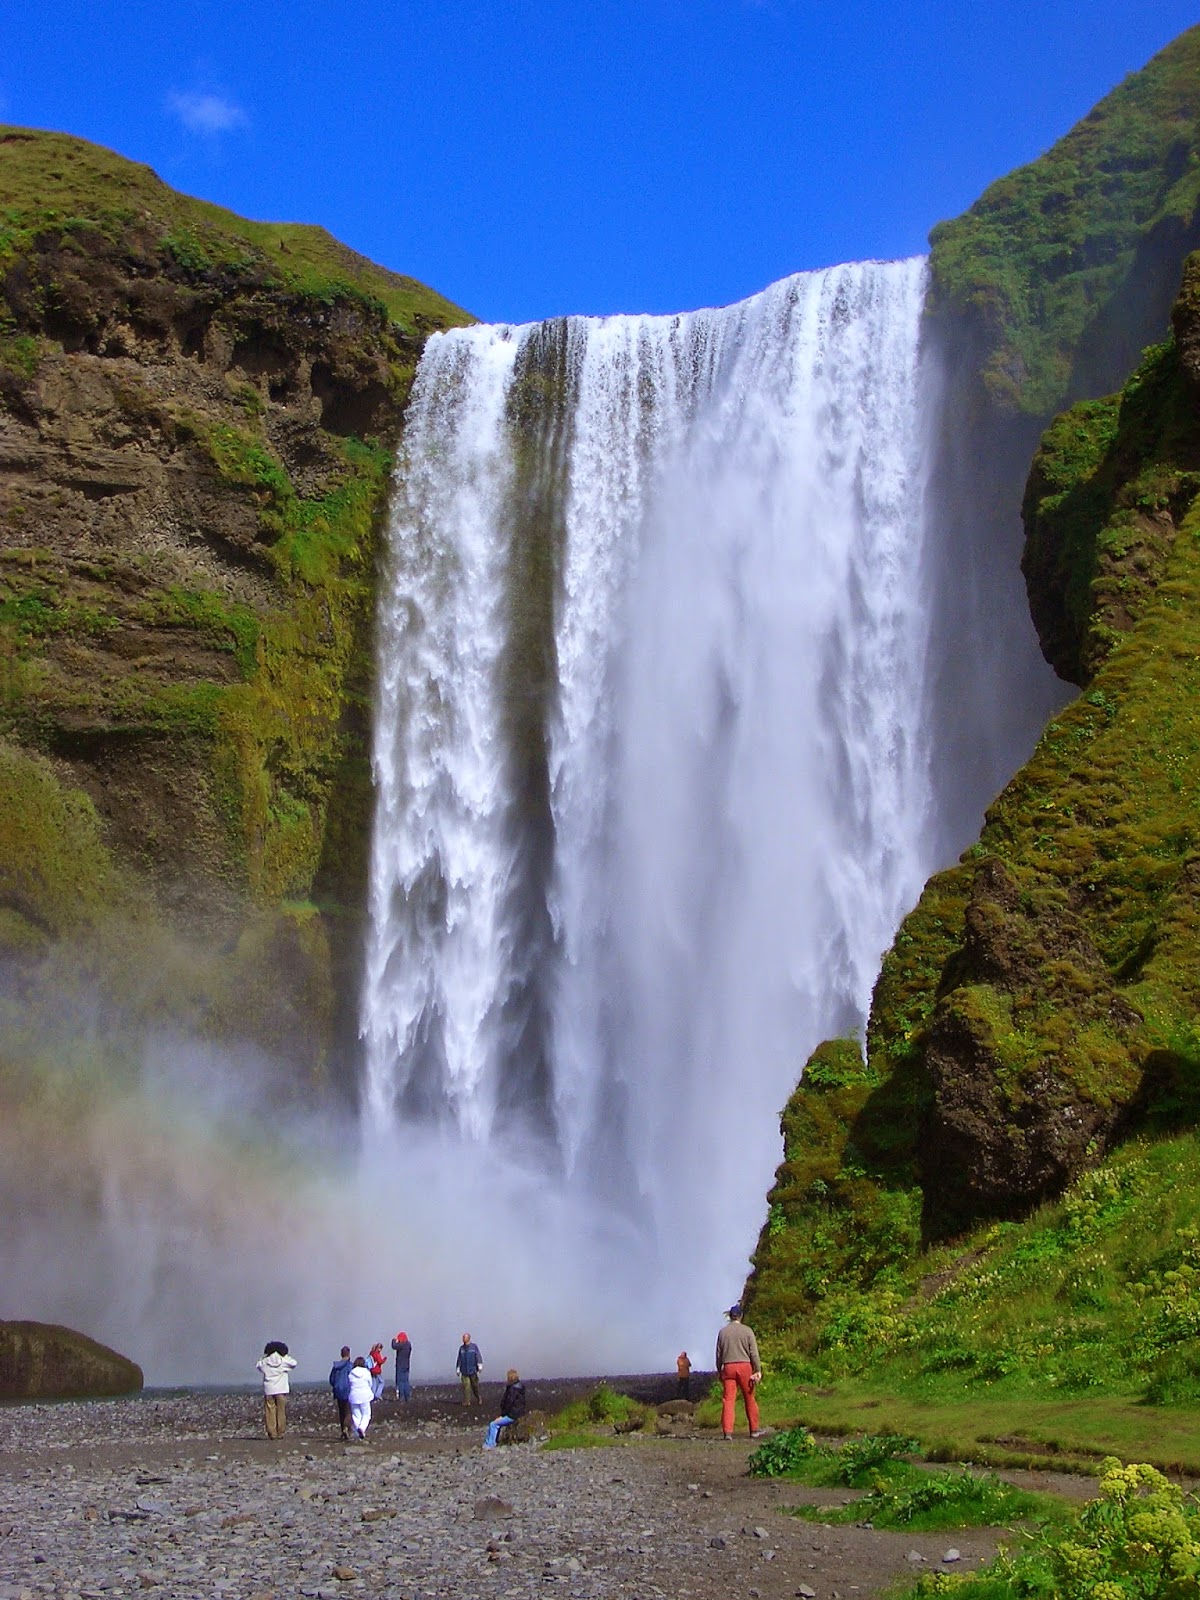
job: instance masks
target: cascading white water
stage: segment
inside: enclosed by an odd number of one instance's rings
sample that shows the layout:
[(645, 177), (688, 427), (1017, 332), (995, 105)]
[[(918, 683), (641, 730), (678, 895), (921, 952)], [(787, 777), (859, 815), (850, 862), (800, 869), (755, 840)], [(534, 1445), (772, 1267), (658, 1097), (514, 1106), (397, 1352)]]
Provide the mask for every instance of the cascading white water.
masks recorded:
[(862, 1023), (881, 954), (930, 870), (923, 681), (928, 608), (922, 597), (923, 515), (918, 346), (924, 264), (859, 264), (793, 277), (727, 310), (460, 330), (430, 339), (416, 380), (392, 519), (390, 583), (382, 612), (370, 941), (362, 1007), (368, 1132), (420, 1166), (425, 1208), (440, 1214), (485, 1166), (502, 1236), (527, 1232), (529, 1195), (565, 1201), (554, 1247), (585, 1263), (607, 1237), (603, 1289), (639, 1295), (647, 1359), (704, 1330), (741, 1285), (778, 1153), (777, 1115), (814, 1044)]

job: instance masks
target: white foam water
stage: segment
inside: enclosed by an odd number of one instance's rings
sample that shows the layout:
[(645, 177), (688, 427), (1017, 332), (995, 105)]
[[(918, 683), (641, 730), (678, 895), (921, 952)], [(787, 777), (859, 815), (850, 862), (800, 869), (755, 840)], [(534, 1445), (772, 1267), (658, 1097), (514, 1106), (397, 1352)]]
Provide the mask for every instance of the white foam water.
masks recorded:
[[(735, 307), (671, 317), (625, 316), (517, 328), (477, 327), (433, 336), (418, 371), (398, 474), (382, 612), (370, 935), (362, 1003), (364, 1129), (374, 1170), (413, 1176), (395, 1274), (420, 1284), (421, 1313), (437, 1325), (460, 1291), (452, 1238), (485, 1239), (504, 1267), (470, 1252), (469, 1276), (513, 1349), (529, 1348), (548, 1318), (594, 1329), (617, 1293), (637, 1304), (637, 1339), (618, 1355), (645, 1363), (699, 1337), (741, 1287), (779, 1150), (778, 1114), (816, 1042), (862, 1025), (881, 954), (931, 869), (925, 679), (924, 514), (919, 338), (924, 262), (860, 263), (790, 278)], [(523, 676), (529, 572), (548, 570), (544, 682)], [(601, 1339), (577, 1360), (598, 1371), (619, 1353)], [(436, 1234), (445, 1269), (429, 1270), (427, 1242)]]

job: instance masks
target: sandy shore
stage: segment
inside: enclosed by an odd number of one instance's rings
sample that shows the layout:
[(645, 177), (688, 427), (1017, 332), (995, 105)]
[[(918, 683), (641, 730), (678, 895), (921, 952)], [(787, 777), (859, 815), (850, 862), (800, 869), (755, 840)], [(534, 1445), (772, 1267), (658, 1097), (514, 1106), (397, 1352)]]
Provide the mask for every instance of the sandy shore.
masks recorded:
[[(903, 1576), (940, 1566), (951, 1545), (962, 1554), (957, 1571), (991, 1556), (996, 1537), (985, 1533), (914, 1535), (804, 1523), (782, 1512), (802, 1500), (832, 1503), (840, 1496), (747, 1477), (748, 1438), (730, 1444), (704, 1431), (689, 1439), (631, 1440), (603, 1449), (544, 1451), (530, 1444), (486, 1453), (479, 1448), (490, 1394), (480, 1416), (465, 1417), (448, 1387), (422, 1390), (410, 1410), (384, 1403), (365, 1447), (341, 1444), (327, 1391), (302, 1391), (291, 1398), (288, 1435), (274, 1444), (261, 1436), (261, 1399), (253, 1393), (201, 1393), (0, 1409), (0, 1600), (91, 1600), (131, 1594), (225, 1600), (366, 1594), (406, 1599), (553, 1594), (577, 1600), (611, 1596), (708, 1600), (744, 1595), (749, 1600), (864, 1600)], [(581, 1384), (529, 1384), (533, 1405), (560, 1403)]]

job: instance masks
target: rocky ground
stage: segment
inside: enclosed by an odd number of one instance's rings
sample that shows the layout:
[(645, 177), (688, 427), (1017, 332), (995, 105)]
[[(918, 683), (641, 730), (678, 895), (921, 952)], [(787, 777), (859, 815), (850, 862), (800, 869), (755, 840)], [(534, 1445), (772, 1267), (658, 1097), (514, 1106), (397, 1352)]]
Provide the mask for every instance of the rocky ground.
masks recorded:
[[(326, 1391), (293, 1394), (286, 1438), (273, 1444), (260, 1436), (260, 1399), (253, 1393), (201, 1393), (0, 1409), (0, 1600), (91, 1600), (147, 1592), (173, 1599), (282, 1600), (284, 1596), (503, 1597), (555, 1593), (568, 1600), (632, 1597), (862, 1600), (906, 1576), (945, 1565), (959, 1571), (991, 1557), (996, 1533), (916, 1535), (805, 1523), (782, 1513), (801, 1500), (831, 1503), (842, 1496), (747, 1477), (748, 1439), (729, 1444), (703, 1430), (690, 1438), (617, 1441), (612, 1448), (548, 1451), (531, 1444), (484, 1453), (479, 1447), (490, 1394), (479, 1416), (464, 1417), (451, 1389), (420, 1391), (410, 1410), (382, 1404), (367, 1445), (341, 1444)], [(533, 1405), (562, 1403), (564, 1386), (529, 1384)]]

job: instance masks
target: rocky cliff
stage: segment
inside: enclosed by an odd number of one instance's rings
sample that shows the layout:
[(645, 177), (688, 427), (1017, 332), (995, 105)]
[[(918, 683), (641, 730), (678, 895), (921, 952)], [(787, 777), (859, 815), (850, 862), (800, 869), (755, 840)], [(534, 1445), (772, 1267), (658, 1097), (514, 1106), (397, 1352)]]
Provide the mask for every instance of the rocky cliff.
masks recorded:
[(286, 1063), (299, 1092), (335, 1067), (339, 995), (351, 995), (369, 828), (368, 714), (376, 537), (403, 406), (426, 332), (470, 319), (424, 286), (371, 265), (316, 228), (252, 223), (169, 190), (152, 172), (72, 137), (0, 128), (0, 944), (6, 1029), (42, 1014), (49, 1027), (73, 1003), (120, 1017), (122, 1031), (148, 1026), (256, 1043)]

